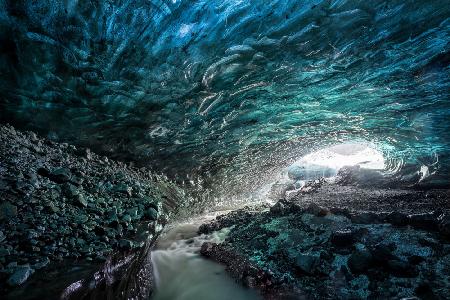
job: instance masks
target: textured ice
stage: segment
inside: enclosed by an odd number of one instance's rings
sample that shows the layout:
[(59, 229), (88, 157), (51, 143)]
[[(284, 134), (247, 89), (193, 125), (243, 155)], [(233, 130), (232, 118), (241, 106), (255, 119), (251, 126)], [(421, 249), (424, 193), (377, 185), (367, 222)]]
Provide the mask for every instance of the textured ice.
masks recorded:
[(424, 167), (428, 168), (430, 183), (448, 183), (450, 166), (450, 89), (449, 66), (450, 6), (447, 1), (383, 1), (333, 0), (297, 1), (275, 0), (268, 1), (208, 0), (116, 0), (102, 1), (0, 0), (0, 120), (36, 130), (53, 138), (90, 146), (120, 158), (138, 161), (164, 171), (183, 175), (200, 173), (233, 186), (254, 185), (308, 153), (332, 145), (348, 141), (371, 142), (385, 155), (387, 167), (413, 178)]

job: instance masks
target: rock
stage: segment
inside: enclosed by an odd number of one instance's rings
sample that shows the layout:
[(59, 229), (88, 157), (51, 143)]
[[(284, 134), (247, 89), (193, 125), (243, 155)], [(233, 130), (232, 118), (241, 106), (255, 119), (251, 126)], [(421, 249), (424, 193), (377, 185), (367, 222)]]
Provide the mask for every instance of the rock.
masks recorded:
[[(17, 270), (16, 279), (21, 272), (28, 276), (29, 271), (18, 268), (16, 264), (23, 265), (28, 262), (33, 270), (39, 269), (50, 263), (67, 258), (68, 265), (78, 265), (77, 260), (83, 258), (105, 256), (118, 250), (119, 244), (124, 249), (134, 248), (142, 243), (134, 242), (134, 235), (143, 227), (149, 231), (146, 237), (162, 230), (162, 224), (153, 221), (140, 225), (139, 221), (147, 208), (155, 206), (146, 213), (153, 220), (167, 212), (171, 212), (184, 202), (181, 189), (160, 175), (158, 183), (153, 180), (154, 175), (145, 170), (131, 169), (120, 163), (100, 157), (87, 151), (86, 157), (80, 157), (80, 152), (74, 147), (40, 139), (36, 144), (42, 151), (42, 155), (35, 152), (31, 140), (19, 132), (14, 133), (7, 127), (0, 124), (0, 283), (2, 292), (10, 292), (6, 287), (8, 278)], [(118, 216), (125, 219), (127, 224), (118, 222)], [(161, 205), (166, 201), (172, 201), (170, 207)], [(11, 278), (11, 284), (17, 284), (21, 281)], [(113, 208), (112, 215), (107, 212)], [(117, 193), (112, 195), (114, 187)], [(128, 239), (118, 243), (119, 239)], [(140, 201), (145, 196), (148, 200)]]
[(132, 219), (131, 220), (131, 216), (127, 214), (126, 214), (122, 216), (122, 221), (128, 224), (129, 223), (130, 223)]
[(271, 207), (270, 208), (270, 212), (275, 215), (283, 215), (286, 211), (286, 207), (283, 203), (282, 201), (278, 201), (276, 204)]
[(284, 199), (286, 198), (286, 194), (287, 192), (295, 189), (294, 185), (293, 184), (285, 183), (287, 184), (281, 183), (276, 183), (272, 185), (269, 195), (269, 198), (275, 200)]
[(341, 208), (333, 207), (329, 209), (332, 214), (341, 215), (347, 217), (349, 219), (353, 218), (352, 217), (352, 214), (350, 212), (347, 208)]
[[(53, 200), (57, 200), (60, 196), (60, 190), (56, 188), (55, 189), (51, 189), (49, 192), (49, 198)], [(37, 199), (35, 203), (38, 203), (39, 202)]]
[(104, 236), (106, 233), (105, 228), (101, 226), (96, 226), (94, 230), (94, 233), (99, 236)]
[(91, 150), (89, 148), (85, 148), (87, 149), (84, 149), (84, 155), (86, 159), (91, 160), (92, 160), (93, 157), (92, 154)]
[(445, 237), (448, 238), (450, 238), (450, 214), (446, 214), (442, 216), (440, 221), (438, 225), (439, 232)]
[(129, 209), (127, 209), (127, 213), (131, 218), (133, 220), (139, 220), (141, 216), (140, 217), (139, 208), (137, 207), (133, 207)]
[(348, 266), (351, 271), (355, 274), (363, 273), (368, 270), (367, 269), (371, 267), (373, 261), (373, 257), (372, 255), (368, 250), (364, 249), (358, 249), (354, 251), (353, 251), (348, 260)]
[(408, 225), (408, 216), (400, 212), (395, 211), (391, 213), (386, 217), (387, 222), (388, 222), (395, 226), (404, 226)]
[(144, 217), (149, 220), (153, 220), (151, 221), (157, 220), (158, 216), (158, 213), (155, 208), (151, 207), (150, 207), (145, 210)]
[(389, 270), (391, 274), (397, 277), (414, 277), (418, 275), (418, 273), (415, 267), (411, 265), (406, 261), (400, 260), (389, 260), (387, 263)]
[(357, 175), (361, 168), (358, 164), (357, 166), (345, 166), (339, 169), (339, 170), (336, 176), (336, 183), (340, 185), (349, 185), (355, 182), (356, 178)]
[(392, 252), (395, 250), (396, 246), (393, 244), (388, 245), (384, 244), (379, 244), (375, 246), (371, 252), (374, 259), (374, 260), (377, 264), (384, 265), (388, 262), (386, 261), (398, 259)]
[(56, 213), (60, 212), (60, 210), (56, 205), (54, 202), (51, 201), (47, 203), (46, 206), (47, 211), (51, 213)]
[(17, 216), (17, 207), (9, 202), (6, 201), (1, 204), (0, 205), (0, 220), (8, 219)]
[(39, 141), (38, 140), (38, 138), (36, 134), (37, 133), (35, 133), (31, 131), (28, 132), (30, 140), (30, 141), (35, 142)]
[(415, 265), (417, 265), (423, 262), (424, 260), (425, 262), (425, 258), (421, 256), (416, 255), (412, 255), (407, 257), (409, 263)]
[[(74, 220), (75, 224), (84, 225), (85, 225), (85, 223), (89, 221), (89, 217), (85, 214), (82, 211), (74, 216)], [(85, 231), (89, 231), (91, 229), (87, 227), (83, 227), (83, 228)]]
[(139, 202), (144, 204), (146, 208), (147, 207), (153, 207), (155, 210), (160, 211), (162, 208), (162, 204), (160, 201), (156, 201), (153, 199), (148, 198), (150, 197), (145, 196), (141, 198)]
[(11, 251), (9, 249), (2, 247), (0, 249), (0, 258), (11, 254)]
[(133, 249), (133, 245), (134, 246), (132, 241), (126, 239), (122, 239), (120, 240), (119, 241), (119, 249), (127, 251), (128, 250), (129, 250)]
[(70, 170), (66, 168), (59, 168), (57, 169), (56, 169), (51, 172), (50, 173), (48, 177), (53, 181), (59, 184), (64, 183), (70, 181), (70, 180), (72, 176)]
[(37, 174), (44, 177), (48, 177), (50, 173), (50, 172), (47, 168), (43, 167), (39, 167), (37, 170)]
[(113, 189), (114, 192), (125, 194), (131, 197), (132, 193), (132, 188), (127, 185), (123, 183), (122, 183), (115, 185)]
[(435, 214), (433, 213), (424, 213), (422, 214), (413, 214), (408, 216), (409, 224), (414, 227), (420, 229), (437, 231), (439, 227), (439, 224)]
[(70, 183), (66, 183), (64, 186), (64, 192), (65, 196), (71, 199), (72, 198), (76, 197), (80, 192), (76, 186)]
[(72, 177), (70, 182), (76, 186), (79, 187), (83, 184), (84, 180), (83, 178), (79, 177)]
[(74, 205), (79, 207), (84, 208), (88, 206), (88, 203), (84, 197), (83, 194), (77, 194), (73, 199), (73, 201)]
[(364, 212), (362, 213), (352, 214), (350, 218), (353, 223), (362, 224), (373, 224), (380, 223), (381, 219), (379, 215), (375, 213), (371, 212)]
[(113, 208), (107, 212), (107, 220), (109, 224), (118, 222), (117, 210), (115, 207)]
[(415, 294), (421, 299), (438, 299), (438, 298), (433, 291), (429, 283), (425, 282), (419, 284), (415, 290)]
[(355, 242), (355, 238), (353, 233), (350, 229), (347, 229), (343, 230), (339, 230), (332, 233), (330, 240), (332, 244), (338, 247), (347, 247), (351, 246)]
[(48, 257), (44, 257), (43, 260), (33, 265), (33, 268), (36, 269), (41, 269), (47, 266), (50, 262), (49, 258)]
[(92, 247), (88, 245), (83, 245), (80, 250), (80, 252), (84, 254), (85, 255), (90, 255), (93, 251), (94, 250), (93, 247)]
[(325, 209), (321, 207), (315, 203), (311, 203), (305, 210), (305, 213), (308, 213), (317, 216), (324, 216), (328, 214), (328, 211)]
[(320, 257), (317, 255), (304, 254), (300, 254), (296, 256), (295, 261), (295, 266), (302, 271), (308, 274), (310, 274), (314, 273), (320, 262)]
[(24, 283), (29, 277), (33, 272), (29, 265), (23, 265), (25, 266), (21, 266), (17, 267), (13, 274), (10, 276), (7, 282), (10, 286), (18, 286)]

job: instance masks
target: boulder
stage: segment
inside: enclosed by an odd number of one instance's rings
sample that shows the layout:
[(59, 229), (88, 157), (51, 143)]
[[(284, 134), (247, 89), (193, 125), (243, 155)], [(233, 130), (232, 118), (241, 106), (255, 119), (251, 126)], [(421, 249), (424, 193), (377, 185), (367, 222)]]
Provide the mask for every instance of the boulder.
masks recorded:
[(94, 230), (94, 233), (98, 236), (104, 236), (106, 233), (106, 231), (104, 227), (102, 226), (96, 226)]
[(408, 225), (408, 216), (400, 212), (394, 211), (395, 212), (391, 212), (386, 218), (387, 222), (388, 222), (395, 226), (404, 226)]
[(300, 254), (296, 256), (295, 261), (295, 266), (300, 270), (305, 273), (309, 274), (313, 274), (320, 262), (320, 258), (318, 255), (304, 254)]
[(330, 242), (334, 245), (338, 247), (347, 247), (352, 246), (355, 241), (355, 237), (353, 232), (349, 229), (343, 229), (345, 230), (340, 230), (333, 232), (330, 238)]
[(56, 213), (60, 212), (60, 210), (58, 206), (56, 206), (56, 204), (52, 201), (50, 201), (46, 203), (46, 208), (49, 213)]
[(391, 274), (396, 277), (414, 277), (418, 275), (418, 273), (416, 269), (413, 265), (409, 264), (409, 262), (397, 259), (393, 260), (389, 260), (387, 263)]
[(306, 209), (305, 208), (305, 213), (308, 213), (317, 216), (325, 216), (328, 212), (327, 210), (319, 206), (318, 204), (314, 203), (310, 203)]
[(24, 283), (29, 277), (33, 272), (33, 268), (32, 270), (29, 265), (25, 265), (23, 266), (18, 266), (13, 273), (9, 278), (7, 282), (10, 286), (18, 286)]
[(366, 272), (372, 265), (373, 261), (373, 257), (369, 250), (363, 249), (358, 249), (354, 251), (353, 251), (348, 260), (348, 266), (352, 273), (357, 274)]
[(127, 251), (133, 249), (133, 247), (134, 245), (132, 241), (126, 239), (122, 239), (120, 240), (119, 241), (119, 249)]
[(69, 169), (65, 168), (58, 168), (49, 173), (49, 177), (51, 180), (59, 184), (69, 182), (72, 176), (72, 175)]
[(0, 220), (3, 220), (18, 216), (17, 215), (17, 207), (9, 202), (6, 201), (0, 204)]
[(150, 207), (145, 210), (144, 217), (149, 220), (157, 220), (158, 216), (158, 213), (155, 208), (151, 207)]
[(125, 194), (129, 196), (133, 195), (132, 194), (132, 188), (127, 185), (123, 183), (121, 183), (116, 185), (115, 185), (113, 189), (113, 192)]
[(381, 264), (383, 265), (387, 263), (388, 262), (386, 261), (398, 259), (397, 258), (393, 253), (396, 247), (394, 244), (388, 244), (390, 245), (380, 243), (373, 248), (371, 252), (374, 260), (377, 264)]
[(70, 183), (66, 183), (64, 186), (64, 192), (65, 196), (71, 199), (72, 198), (76, 197), (80, 192), (76, 186)]
[(279, 201), (271, 207), (270, 208), (270, 212), (274, 215), (282, 215), (287, 211), (286, 207), (282, 201)]
[(371, 212), (364, 212), (360, 213), (356, 213), (351, 215), (351, 220), (353, 223), (362, 224), (374, 224), (379, 223), (383, 220), (382, 219), (378, 214)]
[(36, 269), (41, 269), (47, 266), (50, 262), (50, 261), (48, 257), (44, 257), (41, 261), (33, 265), (33, 268)]
[(425, 213), (421, 214), (413, 214), (408, 216), (409, 224), (414, 227), (419, 229), (430, 230), (438, 230), (439, 224), (439, 223), (435, 214), (433, 213)]
[(140, 211), (139, 213), (139, 208), (137, 207), (133, 207), (128, 209), (127, 208), (127, 213), (131, 218), (133, 220), (139, 220), (141, 216)]
[(449, 238), (450, 238), (450, 214), (446, 214), (442, 216), (438, 225), (439, 231), (444, 237)]
[(88, 206), (88, 203), (83, 195), (84, 194), (77, 194), (73, 199), (73, 201), (74, 205), (79, 207), (84, 208)]
[(106, 219), (109, 224), (117, 224), (118, 220), (117, 210), (115, 207), (113, 208), (107, 212), (107, 217)]

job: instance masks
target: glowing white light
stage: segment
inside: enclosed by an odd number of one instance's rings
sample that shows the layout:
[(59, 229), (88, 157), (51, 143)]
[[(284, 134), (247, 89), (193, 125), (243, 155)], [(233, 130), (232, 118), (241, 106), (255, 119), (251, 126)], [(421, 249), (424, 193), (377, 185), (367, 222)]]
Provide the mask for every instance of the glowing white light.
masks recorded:
[(349, 166), (358, 166), (363, 169), (371, 169), (380, 170), (385, 168), (385, 161), (382, 153), (366, 144), (358, 143), (345, 143), (343, 144), (337, 145), (319, 150), (306, 155), (287, 168), (289, 177), (296, 180), (313, 179), (321, 177), (333, 177), (342, 167)]
[(316, 151), (305, 156), (296, 163), (305, 164), (310, 164), (332, 168), (337, 170), (345, 166), (354, 166), (358, 165), (362, 168), (367, 169), (385, 169), (385, 161), (382, 153), (379, 151), (370, 147), (366, 144), (352, 143), (345, 143)]

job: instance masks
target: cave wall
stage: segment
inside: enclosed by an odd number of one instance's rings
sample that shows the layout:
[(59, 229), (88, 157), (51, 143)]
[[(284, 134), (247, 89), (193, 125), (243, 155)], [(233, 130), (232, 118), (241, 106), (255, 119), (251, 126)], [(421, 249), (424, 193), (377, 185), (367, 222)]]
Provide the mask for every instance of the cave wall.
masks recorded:
[(447, 1), (355, 1), (335, 0), (295, 1), (177, 0), (98, 1), (0, 0), (0, 120), (23, 129), (32, 129), (53, 139), (87, 146), (112, 157), (152, 167), (173, 175), (201, 174), (205, 177), (229, 178), (240, 173), (235, 183), (262, 177), (301, 154), (336, 142), (359, 139), (374, 142), (393, 160), (414, 166), (415, 171), (426, 164), (442, 183), (449, 168), (449, 60), (450, 10)]

